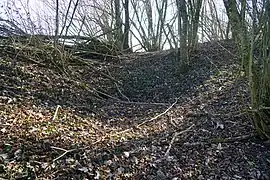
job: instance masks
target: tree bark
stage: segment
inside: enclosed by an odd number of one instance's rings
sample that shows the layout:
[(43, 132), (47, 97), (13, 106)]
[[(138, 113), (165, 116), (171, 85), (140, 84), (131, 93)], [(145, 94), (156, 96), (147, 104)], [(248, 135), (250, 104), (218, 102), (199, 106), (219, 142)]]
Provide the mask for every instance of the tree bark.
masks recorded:
[(120, 0), (114, 0), (115, 12), (115, 27), (116, 31), (115, 36), (116, 44), (119, 49), (122, 50), (123, 35), (122, 28), (122, 22), (120, 8)]
[(125, 14), (125, 18), (124, 31), (123, 44), (123, 48), (124, 50), (128, 50), (128, 51), (130, 50), (129, 45), (129, 33), (130, 29), (129, 14), (129, 0), (125, 0), (124, 6)]

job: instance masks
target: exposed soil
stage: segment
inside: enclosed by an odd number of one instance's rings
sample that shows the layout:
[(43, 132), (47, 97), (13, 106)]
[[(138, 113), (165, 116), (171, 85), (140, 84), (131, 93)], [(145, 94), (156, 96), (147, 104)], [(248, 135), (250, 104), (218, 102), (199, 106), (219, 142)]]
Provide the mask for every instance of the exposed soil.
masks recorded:
[[(15, 66), (12, 59), (0, 57), (0, 179), (139, 179), (263, 179), (270, 179), (270, 143), (258, 139), (255, 135), (251, 119), (247, 111), (250, 101), (247, 80), (241, 76), (235, 45), (229, 41), (203, 43), (192, 55), (189, 67), (179, 68), (177, 60), (172, 52), (168, 51), (149, 53), (140, 53), (121, 56), (119, 60), (112, 60), (108, 62), (98, 62), (94, 63), (96, 70), (84, 64), (69, 64), (67, 75), (61, 75), (55, 68), (41, 67), (31, 62), (18, 61)], [(112, 81), (99, 72), (110, 74), (117, 82)]]

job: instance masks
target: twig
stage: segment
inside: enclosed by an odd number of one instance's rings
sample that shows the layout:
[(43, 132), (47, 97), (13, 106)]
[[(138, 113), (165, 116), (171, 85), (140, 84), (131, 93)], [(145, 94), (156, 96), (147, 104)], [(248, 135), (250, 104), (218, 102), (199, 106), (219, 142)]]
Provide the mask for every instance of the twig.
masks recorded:
[(57, 117), (59, 109), (61, 106), (59, 105), (57, 105), (54, 115), (52, 121), (55, 121)]
[(101, 53), (97, 52), (90, 51), (92, 52), (87, 51), (83, 51), (81, 50), (80, 52), (76, 53), (73, 54), (76, 56), (77, 56), (83, 53), (98, 55), (105, 57), (109, 57), (117, 59), (120, 58), (118, 56)]
[(53, 149), (64, 151), (68, 151), (68, 150), (58, 147), (52, 146), (50, 147)]
[(67, 154), (76, 150), (78, 149), (74, 149), (68, 150), (62, 148), (51, 146), (52, 150), (53, 149), (64, 151), (64, 153), (63, 153), (59, 156), (57, 158), (53, 159), (53, 163), (54, 162), (61, 158)]
[[(175, 102), (168, 108), (162, 113), (152, 118), (141, 123), (136, 126), (132, 126), (132, 127), (119, 132), (116, 134), (120, 134), (128, 132), (138, 128), (144, 124), (145, 124), (156, 119), (161, 116), (165, 114), (177, 103), (178, 99), (178, 97)], [(138, 104), (140, 102), (124, 102), (127, 103), (134, 103)], [(145, 104), (150, 104), (148, 103), (142, 103)], [(160, 104), (163, 105), (165, 104)]]
[[(92, 147), (90, 146), (88, 146), (80, 148), (73, 149), (67, 150), (59, 147), (51, 146), (51, 149), (60, 150), (65, 152), (63, 153), (59, 156), (57, 158), (53, 159), (53, 163), (54, 162), (65, 156), (67, 154), (77, 150), (82, 150), (87, 149)], [(95, 141), (92, 145), (94, 145), (102, 141), (100, 138), (99, 140)]]
[(206, 55), (205, 56), (209, 61), (212, 65), (214, 65), (217, 70), (220, 71), (220, 70), (216, 64), (212, 62), (212, 59)]
[(120, 101), (120, 99), (118, 99), (118, 98), (105, 93), (99, 90), (93, 88), (92, 90), (96, 92), (97, 94), (108, 98), (113, 99), (117, 101)]
[[(128, 97), (121, 92), (123, 91), (121, 91), (119, 86), (115, 81), (114, 83), (118, 91), (121, 95), (123, 97), (128, 101), (130, 101)], [(112, 77), (112, 76), (109, 70), (107, 69), (106, 69), (109, 75)]]
[(156, 119), (165, 114), (177, 103), (178, 99), (178, 97), (175, 102), (168, 108), (163, 112), (152, 118), (141, 123), (136, 126), (138, 128), (143, 125)]
[(207, 141), (195, 142), (189, 143), (191, 142), (186, 142), (182, 145), (187, 146), (200, 146), (213, 144), (222, 143), (233, 143), (237, 141), (244, 141), (249, 139), (256, 136), (253, 134), (249, 134), (247, 135), (238, 136), (234, 137), (224, 138), (218, 138), (210, 139)]
[(178, 127), (175, 122), (177, 120), (181, 120), (182, 121), (184, 117), (181, 115), (180, 117), (176, 118), (174, 118), (170, 117), (170, 124), (176, 128), (177, 130)]
[(127, 99), (128, 103), (130, 101), (128, 97), (122, 93), (122, 92), (119, 87), (117, 83), (114, 83), (119, 93), (126, 99)]
[(115, 101), (115, 103), (129, 104), (144, 105), (154, 105), (163, 106), (167, 106), (171, 104), (167, 103), (155, 103), (141, 102), (127, 101)]
[[(116, 101), (121, 101), (121, 100), (117, 98), (105, 93), (106, 92), (102, 92), (101, 90), (94, 89), (96, 88), (89, 87), (89, 85), (88, 84), (84, 84), (85, 87), (86, 85), (85, 89), (94, 96), (101, 99), (104, 99), (104, 97), (112, 99)], [(78, 85), (78, 84), (82, 84), (81, 82), (76, 80), (70, 79), (63, 77), (66, 81), (70, 81)]]
[(218, 42), (217, 43), (218, 45), (225, 50), (234, 57), (238, 57), (230, 51)]
[(181, 135), (182, 134), (191, 130), (191, 129), (194, 125), (193, 123), (190, 127), (180, 132), (175, 132), (172, 139), (166, 152), (164, 156), (167, 157), (168, 156), (170, 151), (172, 147), (172, 145), (174, 142), (177, 136)]
[(46, 67), (46, 65), (45, 64), (35, 60), (29, 57), (23, 57), (25, 61), (29, 61), (41, 66), (42, 67)]
[(259, 110), (270, 110), (270, 107), (262, 106), (261, 107), (260, 105)]
[(96, 72), (97, 72), (103, 76), (111, 80), (116, 83), (121, 84), (123, 83), (117, 80), (113, 77), (105, 73), (98, 69), (94, 66), (88, 62), (86, 61), (89, 61), (82, 58), (76, 57), (76, 60), (79, 62), (84, 64), (85, 65), (86, 65), (91, 68)]

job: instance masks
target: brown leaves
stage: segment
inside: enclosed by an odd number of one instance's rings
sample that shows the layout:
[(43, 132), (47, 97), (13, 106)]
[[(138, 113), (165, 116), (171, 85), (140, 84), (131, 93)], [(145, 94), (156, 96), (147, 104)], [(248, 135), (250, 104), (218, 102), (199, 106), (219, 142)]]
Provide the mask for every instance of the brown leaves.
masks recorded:
[[(95, 86), (123, 99), (123, 95), (119, 95), (114, 83), (106, 81), (86, 66), (69, 67), (72, 71), (69, 77), (62, 77), (55, 70), (18, 62), (18, 69), (7, 68), (1, 76), (0, 82), (5, 83), (4, 91), (0, 91), (0, 176), (9, 179), (21, 178), (44, 179), (107, 179), (226, 179), (237, 178), (258, 179), (257, 172), (261, 175), (269, 172), (269, 150), (251, 136), (242, 136), (253, 131), (246, 115), (238, 112), (249, 102), (246, 95), (247, 89), (244, 80), (235, 79), (233, 72), (237, 66), (228, 54), (216, 44), (204, 44), (194, 57), (190, 69), (184, 74), (179, 75), (175, 68), (174, 59), (171, 54), (165, 54), (162, 58), (154, 56), (142, 58), (136, 55), (133, 61), (125, 60), (116, 66), (108, 66), (113, 76), (119, 78), (124, 83), (120, 91), (131, 100), (137, 102), (114, 102), (109, 99), (101, 103), (89, 93), (89, 86)], [(224, 47), (230, 47), (226, 41)], [(180, 99), (175, 103), (175, 97)], [(206, 54), (210, 59), (204, 58)], [(201, 59), (196, 61), (197, 56)], [(225, 57), (220, 57), (220, 53)]]

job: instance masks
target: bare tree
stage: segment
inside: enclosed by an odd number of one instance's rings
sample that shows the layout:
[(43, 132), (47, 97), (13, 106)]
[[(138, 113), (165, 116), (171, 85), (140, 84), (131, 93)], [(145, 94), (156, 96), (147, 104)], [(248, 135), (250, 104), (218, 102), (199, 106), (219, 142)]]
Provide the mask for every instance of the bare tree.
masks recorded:
[[(169, 31), (165, 25), (169, 19), (167, 18), (168, 0), (154, 0), (150, 1), (146, 0), (132, 0), (131, 5), (133, 13), (133, 16), (131, 16), (131, 24), (133, 29), (132, 34), (138, 41), (142, 47), (146, 51), (157, 51), (162, 49), (166, 41), (168, 41), (168, 35)], [(173, 8), (173, 6), (170, 7)]]
[(198, 39), (197, 37), (199, 20), (200, 16), (200, 13), (202, 5), (202, 0), (192, 1), (185, 2), (187, 1), (185, 0), (177, 0), (176, 2), (178, 14), (178, 31), (180, 39), (180, 66), (186, 65), (189, 63), (189, 59), (190, 53), (195, 47), (197, 43)]
[[(166, 33), (164, 26), (165, 24), (167, 12), (168, 5), (168, 1), (167, 0), (163, 0), (161, 3), (161, 7), (159, 7), (157, 0), (155, 1), (156, 3), (156, 8), (158, 12), (158, 22), (156, 32), (157, 30), (156, 35), (155, 41), (156, 40), (155, 44), (157, 44), (157, 49), (159, 50), (163, 49), (162, 42), (162, 38), (163, 32)], [(168, 37), (167, 38), (169, 41)]]

